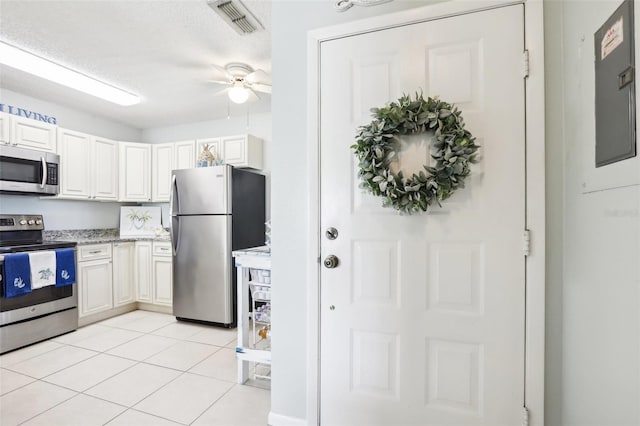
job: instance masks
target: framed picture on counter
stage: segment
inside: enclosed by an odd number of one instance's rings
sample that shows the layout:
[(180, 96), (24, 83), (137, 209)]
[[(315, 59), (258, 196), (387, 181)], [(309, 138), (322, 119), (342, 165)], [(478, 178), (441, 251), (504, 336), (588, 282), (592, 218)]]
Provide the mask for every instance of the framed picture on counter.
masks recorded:
[(155, 236), (157, 228), (162, 228), (161, 221), (161, 207), (137, 206), (122, 206), (120, 214), (120, 237), (132, 237)]

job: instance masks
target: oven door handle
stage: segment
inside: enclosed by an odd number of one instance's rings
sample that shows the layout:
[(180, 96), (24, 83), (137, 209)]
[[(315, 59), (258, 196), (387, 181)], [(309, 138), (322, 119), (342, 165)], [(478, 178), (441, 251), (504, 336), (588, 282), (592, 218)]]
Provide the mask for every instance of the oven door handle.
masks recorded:
[(47, 181), (47, 164), (45, 158), (46, 157), (41, 157), (42, 175), (42, 181), (40, 186), (44, 189), (45, 186)]

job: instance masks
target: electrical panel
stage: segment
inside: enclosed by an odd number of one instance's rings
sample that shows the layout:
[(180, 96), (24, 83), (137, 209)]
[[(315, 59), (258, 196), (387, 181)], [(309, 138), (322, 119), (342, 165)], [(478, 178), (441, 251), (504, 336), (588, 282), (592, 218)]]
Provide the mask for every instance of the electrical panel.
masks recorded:
[(595, 34), (595, 107), (596, 141), (595, 157), (596, 168), (636, 156), (635, 68), (634, 63), (634, 34), (633, 1), (625, 0)]

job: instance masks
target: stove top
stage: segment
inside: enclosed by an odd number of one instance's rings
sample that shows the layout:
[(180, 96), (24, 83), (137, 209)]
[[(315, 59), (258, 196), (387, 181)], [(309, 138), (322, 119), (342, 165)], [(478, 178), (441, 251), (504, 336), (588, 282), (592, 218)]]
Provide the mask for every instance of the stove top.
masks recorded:
[(45, 241), (41, 242), (0, 242), (0, 254), (7, 253), (11, 253), (27, 251), (52, 250), (62, 248), (71, 248), (76, 247), (76, 243), (67, 241)]
[(44, 227), (43, 219), (42, 215), (6, 215), (0, 215), (0, 254), (29, 251), (47, 250), (51, 250), (59, 248), (69, 248), (77, 246), (75, 242), (63, 241), (43, 241), (42, 234)]

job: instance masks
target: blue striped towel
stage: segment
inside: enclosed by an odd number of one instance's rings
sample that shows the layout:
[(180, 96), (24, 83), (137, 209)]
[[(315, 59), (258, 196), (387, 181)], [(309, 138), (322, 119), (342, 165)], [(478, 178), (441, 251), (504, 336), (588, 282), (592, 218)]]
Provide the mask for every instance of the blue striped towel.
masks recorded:
[(27, 253), (12, 253), (4, 255), (5, 273), (3, 284), (4, 284), (4, 296), (7, 298), (11, 298), (32, 292), (30, 275), (31, 271), (29, 260), (29, 257)]
[(67, 248), (65, 249), (58, 249), (55, 251), (56, 255), (56, 287), (60, 287), (74, 284), (76, 280), (75, 257), (75, 250), (71, 248)]

